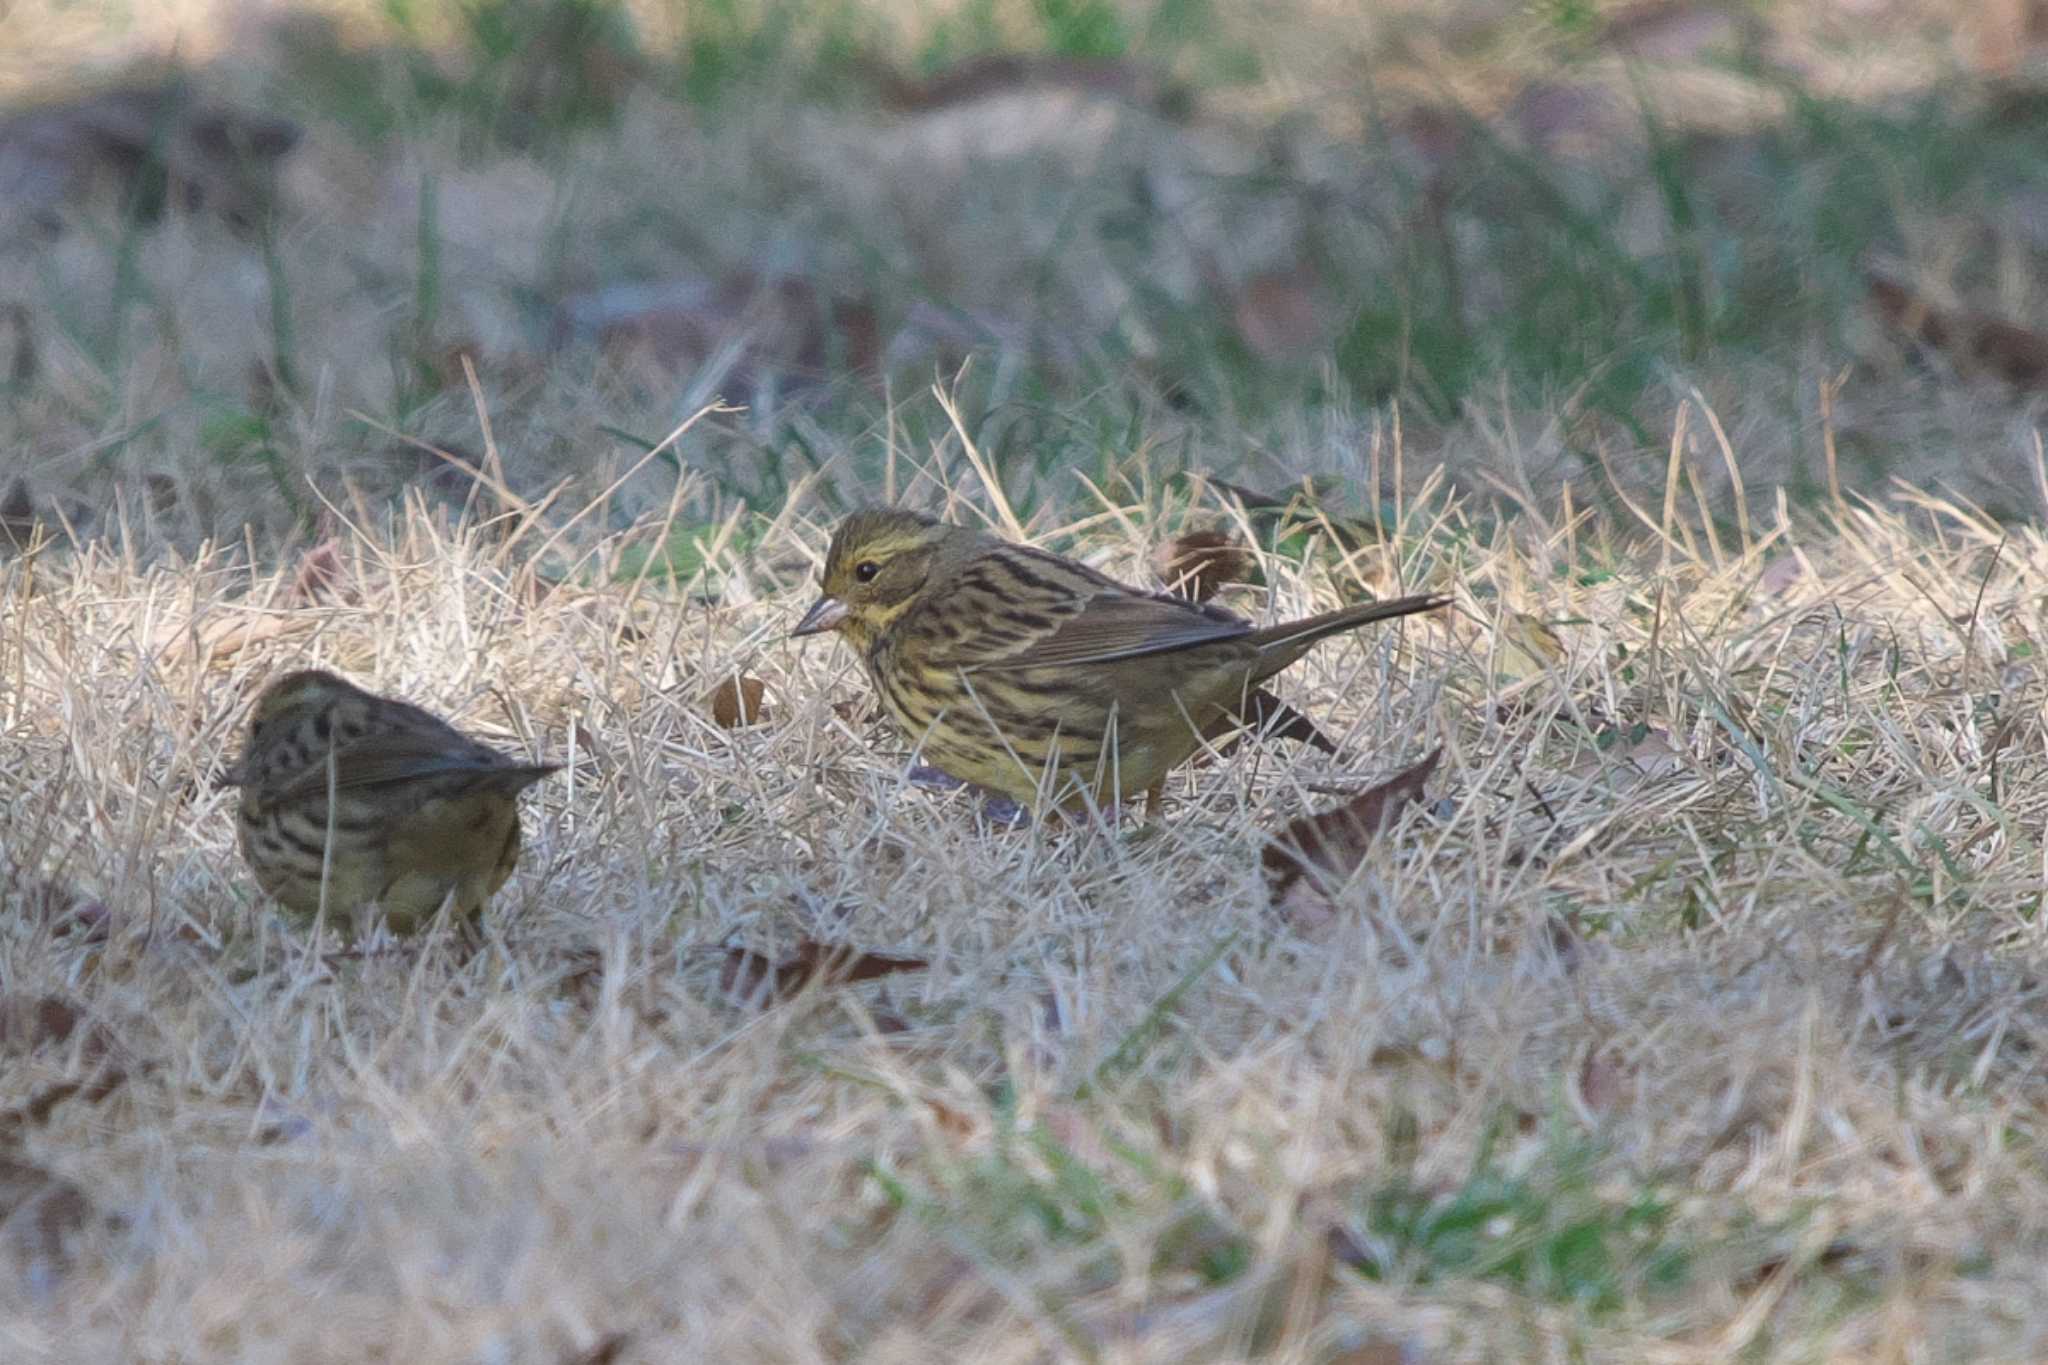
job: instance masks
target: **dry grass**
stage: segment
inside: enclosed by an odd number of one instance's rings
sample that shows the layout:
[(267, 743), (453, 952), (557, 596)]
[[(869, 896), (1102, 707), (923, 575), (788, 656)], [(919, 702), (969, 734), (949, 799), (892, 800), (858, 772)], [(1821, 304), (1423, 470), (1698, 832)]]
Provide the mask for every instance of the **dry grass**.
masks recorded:
[[(11, 1107), (118, 1063), (126, 1083), (23, 1125), (22, 1157), (82, 1190), (92, 1213), (63, 1240), (17, 1216), (0, 1328), (15, 1360), (1346, 1359), (1866, 1359), (2020, 1358), (2039, 1354), (2048, 1323), (2028, 1294), (2043, 1248), (2039, 1075), (2043, 597), (2048, 541), (1935, 505), (1917, 530), (1894, 513), (1844, 509), (1832, 525), (1772, 523), (1747, 547), (1486, 532), (1438, 498), (1384, 551), (1409, 586), (1460, 585), (1459, 613), (1319, 652), (1292, 689), (1361, 757), (1334, 768), (1255, 746), (1185, 777), (1163, 823), (1116, 832), (989, 829), (968, 799), (907, 788), (898, 746), (834, 709), (866, 698), (842, 651), (783, 643), (820, 531), (798, 525), (713, 577), (749, 586), (719, 600), (620, 587), (535, 593), (488, 538), (414, 516), (346, 540), (326, 597), (286, 609), (292, 569), (252, 571), (231, 554), (142, 566), (104, 548), (14, 560), (4, 570), (6, 997), (72, 1000), (92, 1021), (58, 1044), (15, 1029), (0, 1095)], [(310, 660), (414, 697), (505, 743), (573, 760), (530, 810), (530, 854), (499, 903), (492, 951), (460, 967), (436, 951), (324, 960), (279, 929), (236, 859), (218, 771), (251, 683)], [(1443, 740), (1438, 802), (1409, 817), (1328, 904), (1267, 905), (1259, 831), (1328, 801), (1304, 784), (1380, 777)], [(786, 948), (801, 934), (929, 959), (929, 971), (750, 1009), (720, 992), (725, 943)], [(1503, 604), (1558, 625), (1568, 658), (1546, 672), (1509, 667), (1490, 624)], [(1267, 562), (1274, 612), (1304, 610), (1359, 581), (1325, 556)], [(1097, 518), (1046, 538), (1137, 578), (1149, 535)], [(736, 669), (768, 684), (768, 723), (721, 731), (696, 700)], [(45, 880), (105, 911), (103, 940), (57, 910)]]
[[(622, 77), (611, 118), (537, 131), (482, 98), (532, 89), (442, 61), (453, 97), (427, 99), (372, 7), (347, 0), (334, 33), (196, 0), (133, 11), (24, 0), (0, 11), (0, 91), (51, 96), (178, 39), (200, 93), (291, 118), (304, 132), (260, 225), (174, 202), (144, 223), (112, 185), (0, 153), (0, 706), (0, 1361), (889, 1361), (2016, 1360), (2048, 1357), (2048, 1184), (2041, 1173), (2048, 563), (2043, 508), (2037, 395), (1900, 352), (1862, 305), (1848, 240), (1884, 242), (1940, 300), (2034, 316), (2048, 272), (2026, 105), (1898, 113), (1961, 58), (1938, 26), (1870, 23), (1831, 3), (1774, 6), (1764, 29), (1703, 5), (1638, 41), (1757, 40), (1776, 76), (1688, 58), (1645, 70), (1588, 47), (1572, 6), (1299, 4), (1300, 24), (1221, 4), (1206, 60), (1241, 43), (1265, 65), (1183, 122), (1069, 90), (1013, 92), (914, 115), (808, 90), (821, 33), (691, 59), (741, 63), (716, 99)], [(788, 642), (835, 508), (885, 496), (994, 522), (1138, 582), (1191, 512), (1190, 471), (1269, 488), (1320, 472), (1366, 546), (1347, 557), (1315, 530), (1261, 548), (1264, 584), (1227, 600), (1266, 620), (1371, 592), (1451, 590), (1456, 610), (1323, 646), (1284, 683), (1348, 757), (1251, 744), (1178, 778), (1162, 821), (1113, 829), (1002, 828), (967, 794), (920, 787), (840, 645)], [(486, 953), (312, 942), (283, 928), (235, 856), (225, 766), (256, 686), (310, 663), (431, 706), (473, 732), (569, 765), (527, 797), (528, 855), (494, 908)], [(1343, 881), (1270, 894), (1266, 836), (1443, 744), (1427, 794)], [(728, 990), (736, 950), (779, 956), (816, 941), (923, 959), (926, 968), (762, 1004)], [(648, 50), (779, 8), (631, 4)], [(907, 53), (977, 6), (890, 7), (867, 38)], [(620, 288), (661, 302), (643, 334), (578, 335)], [(741, 675), (765, 684), (765, 722), (725, 729), (704, 699)], [(885, 354), (856, 378), (845, 358), (848, 300), (868, 306)], [(735, 278), (797, 282), (764, 317), (721, 293)], [(1000, 38), (1028, 47), (1048, 6), (991, 6)], [(1664, 116), (1686, 155), (1660, 173), (1651, 136)], [(452, 6), (425, 6), (430, 38), (460, 31)], [(7, 216), (53, 185), (35, 232)]]

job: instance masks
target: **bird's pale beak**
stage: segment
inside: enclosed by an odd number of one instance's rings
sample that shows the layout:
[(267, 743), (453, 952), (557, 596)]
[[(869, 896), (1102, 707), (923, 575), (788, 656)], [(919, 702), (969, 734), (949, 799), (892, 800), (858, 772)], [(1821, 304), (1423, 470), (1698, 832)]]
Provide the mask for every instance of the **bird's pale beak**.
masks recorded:
[(828, 595), (821, 597), (814, 603), (791, 633), (792, 638), (835, 630), (844, 623), (850, 613), (846, 602)]

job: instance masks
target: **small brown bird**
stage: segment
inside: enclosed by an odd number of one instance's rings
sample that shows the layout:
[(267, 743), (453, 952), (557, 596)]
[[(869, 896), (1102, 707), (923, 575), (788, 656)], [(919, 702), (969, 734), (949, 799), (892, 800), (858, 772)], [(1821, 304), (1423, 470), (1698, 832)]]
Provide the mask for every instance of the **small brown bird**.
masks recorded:
[(936, 768), (1029, 805), (1044, 787), (1062, 805), (1121, 800), (1141, 791), (1154, 801), (1167, 773), (1202, 746), (1240, 725), (1281, 717), (1294, 737), (1314, 735), (1313, 726), (1260, 686), (1326, 636), (1448, 604), (1448, 596), (1418, 595), (1350, 607), (1262, 629), (1219, 607), (1132, 588), (1063, 557), (907, 510), (857, 511), (836, 528), (821, 576), (822, 595), (794, 629), (797, 636), (835, 630), (858, 652), (888, 714)]
[(311, 922), (325, 898), (329, 916), (351, 915), (375, 901), (395, 934), (414, 934), (428, 923), (452, 892), (455, 918), (472, 935), (486, 903), (509, 878), (521, 850), (518, 793), (561, 765), (525, 763), (484, 746), (416, 705), (367, 693), (329, 672), (305, 669), (278, 679), (263, 691), (256, 704), (246, 748), (221, 781), (241, 789), (238, 829), (241, 849), (262, 888), (295, 916)]

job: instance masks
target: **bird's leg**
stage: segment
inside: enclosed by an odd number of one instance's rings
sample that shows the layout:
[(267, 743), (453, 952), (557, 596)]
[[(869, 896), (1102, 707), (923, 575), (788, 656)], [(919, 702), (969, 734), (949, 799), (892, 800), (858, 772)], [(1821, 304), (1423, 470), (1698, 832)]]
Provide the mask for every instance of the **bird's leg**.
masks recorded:
[(1145, 790), (1144, 819), (1148, 823), (1159, 816), (1163, 808), (1164, 778)]
[(983, 818), (996, 828), (1013, 829), (1032, 823), (1029, 812), (1015, 800), (1003, 794), (980, 789), (983, 795), (981, 811)]
[(1247, 698), (1242, 718), (1253, 728), (1270, 733), (1271, 737), (1298, 741), (1329, 755), (1338, 754), (1338, 748), (1308, 717), (1267, 689), (1259, 688)]

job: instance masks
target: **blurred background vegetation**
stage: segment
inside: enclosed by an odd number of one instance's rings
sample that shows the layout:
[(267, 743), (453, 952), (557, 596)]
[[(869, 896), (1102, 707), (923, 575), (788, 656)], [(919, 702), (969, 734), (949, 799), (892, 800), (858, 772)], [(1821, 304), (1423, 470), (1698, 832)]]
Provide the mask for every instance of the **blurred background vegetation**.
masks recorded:
[[(2048, 358), (2038, 320), (2048, 241), (2048, 23), (2033, 0), (1391, 0), (384, 0), (377, 4), (13, 0), (0, 14), (0, 530), (19, 539), (36, 520), (157, 550), (244, 539), (262, 549), (418, 497), (487, 514), (556, 499), (564, 517), (604, 494), (590, 531), (660, 526), (636, 561), (692, 571), (714, 526), (730, 541), (799, 494), (817, 514), (887, 495), (926, 501), (966, 473), (970, 437), (1019, 508), (1165, 507), (1183, 470), (1276, 489), (1304, 477), (1369, 516), (1435, 471), (1526, 510), (1660, 500), (1674, 483), (1709, 524), (1755, 508), (1937, 484), (2001, 517), (2042, 510), (2036, 423)], [(657, 450), (663, 437), (710, 399), (733, 404)], [(932, 388), (957, 394), (958, 431)]]

